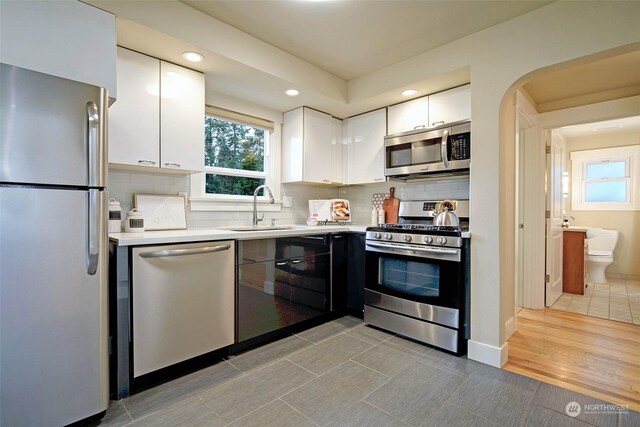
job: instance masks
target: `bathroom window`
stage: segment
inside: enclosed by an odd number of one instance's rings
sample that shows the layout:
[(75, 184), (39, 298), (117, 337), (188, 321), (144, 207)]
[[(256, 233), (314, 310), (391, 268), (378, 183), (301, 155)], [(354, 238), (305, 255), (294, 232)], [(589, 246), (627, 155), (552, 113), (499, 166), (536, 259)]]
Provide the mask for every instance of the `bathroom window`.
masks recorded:
[(640, 210), (640, 202), (638, 198), (638, 167), (640, 156), (640, 146), (628, 146), (603, 149), (571, 152), (572, 182), (572, 210)]

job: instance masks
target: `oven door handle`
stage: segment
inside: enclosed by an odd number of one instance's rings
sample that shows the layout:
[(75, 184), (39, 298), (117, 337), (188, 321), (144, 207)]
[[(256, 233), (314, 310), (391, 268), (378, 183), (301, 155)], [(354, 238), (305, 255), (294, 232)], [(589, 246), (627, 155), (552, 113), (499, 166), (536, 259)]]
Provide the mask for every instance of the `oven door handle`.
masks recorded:
[(458, 255), (458, 249), (435, 248), (427, 247), (421, 248), (423, 247), (406, 246), (404, 247), (374, 242), (367, 242), (367, 245), (386, 249), (390, 249), (390, 253), (394, 249), (410, 250), (413, 251), (430, 253), (441, 254), (445, 254)]

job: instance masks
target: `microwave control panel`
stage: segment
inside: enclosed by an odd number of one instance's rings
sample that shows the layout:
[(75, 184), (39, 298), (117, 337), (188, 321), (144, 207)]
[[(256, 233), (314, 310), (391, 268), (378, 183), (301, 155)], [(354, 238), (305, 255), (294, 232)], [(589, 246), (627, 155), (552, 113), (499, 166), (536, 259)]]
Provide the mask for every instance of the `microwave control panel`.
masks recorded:
[(463, 133), (452, 135), (450, 139), (451, 143), (451, 160), (461, 160), (470, 159), (470, 134), (468, 131), (467, 133)]

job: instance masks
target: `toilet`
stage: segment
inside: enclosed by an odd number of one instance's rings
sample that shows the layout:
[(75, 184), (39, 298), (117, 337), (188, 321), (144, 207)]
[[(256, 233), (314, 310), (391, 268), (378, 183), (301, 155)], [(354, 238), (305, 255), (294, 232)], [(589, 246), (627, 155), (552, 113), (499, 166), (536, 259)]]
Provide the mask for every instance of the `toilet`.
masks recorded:
[(594, 228), (588, 228), (586, 236), (588, 240), (589, 247), (587, 261), (587, 283), (606, 283), (605, 270), (613, 261), (613, 252), (617, 244), (619, 233), (617, 230)]

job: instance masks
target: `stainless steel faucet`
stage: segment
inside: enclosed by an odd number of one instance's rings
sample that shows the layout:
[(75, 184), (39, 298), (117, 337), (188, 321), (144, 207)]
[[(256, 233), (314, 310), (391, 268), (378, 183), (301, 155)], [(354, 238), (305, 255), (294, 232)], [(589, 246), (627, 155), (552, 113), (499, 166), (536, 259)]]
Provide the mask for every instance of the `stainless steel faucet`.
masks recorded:
[(253, 226), (257, 226), (259, 222), (264, 219), (264, 213), (259, 219), (257, 212), (257, 196), (260, 189), (264, 189), (263, 194), (265, 190), (268, 194), (270, 199), (270, 204), (274, 204), (275, 202), (271, 191), (268, 186), (264, 185), (260, 185), (254, 190), (253, 199)]

